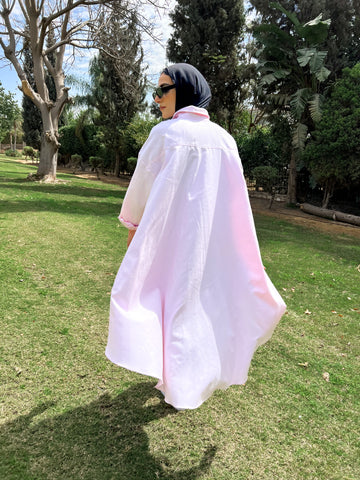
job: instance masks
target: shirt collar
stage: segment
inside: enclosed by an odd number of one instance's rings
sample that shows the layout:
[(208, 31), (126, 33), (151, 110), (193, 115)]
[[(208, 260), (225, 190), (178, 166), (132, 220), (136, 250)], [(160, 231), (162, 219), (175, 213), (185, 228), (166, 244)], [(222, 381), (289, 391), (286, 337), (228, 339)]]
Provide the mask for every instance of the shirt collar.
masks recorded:
[(208, 119), (210, 118), (207, 110), (203, 108), (192, 106), (187, 106), (175, 112), (175, 113), (172, 118), (175, 119), (179, 117), (180, 115), (185, 114), (193, 114), (204, 117)]

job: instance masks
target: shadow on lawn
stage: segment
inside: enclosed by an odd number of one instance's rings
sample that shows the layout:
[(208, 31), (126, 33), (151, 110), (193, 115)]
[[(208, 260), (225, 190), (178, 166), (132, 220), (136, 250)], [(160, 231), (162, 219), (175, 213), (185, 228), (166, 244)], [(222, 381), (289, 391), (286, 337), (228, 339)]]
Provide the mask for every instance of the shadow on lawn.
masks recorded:
[(358, 265), (359, 254), (358, 247), (358, 240), (354, 237), (335, 234), (313, 230), (304, 226), (295, 225), (285, 220), (279, 220), (257, 214), (254, 217), (258, 238), (261, 245), (265, 245), (269, 243), (273, 244), (273, 250), (286, 246), (288, 251), (307, 252), (317, 251), (323, 255), (325, 261), (330, 258), (341, 259), (350, 265)]
[(0, 204), (0, 212), (6, 213), (43, 212), (51, 212), (64, 214), (85, 215), (93, 215), (101, 217), (108, 216), (116, 218), (120, 212), (121, 206), (121, 201), (117, 202), (91, 201), (87, 200), (81, 201), (68, 201), (58, 200), (54, 198), (44, 198), (42, 199), (27, 199), (16, 201), (5, 201)]
[[(1, 189), (12, 189), (20, 187), (20, 192), (34, 192), (42, 194), (50, 193), (52, 194), (69, 195), (73, 195), (87, 197), (95, 197), (108, 198), (109, 196), (114, 197), (123, 198), (125, 194), (125, 188), (120, 186), (113, 188), (107, 189), (106, 186), (103, 188), (96, 188), (89, 186), (72, 184), (71, 181), (63, 184), (59, 183), (55, 184), (45, 184), (30, 182), (25, 179), (20, 179), (12, 179), (0, 180)], [(91, 182), (94, 183), (93, 179)]]
[(0, 210), (7, 213), (36, 212), (48, 212), (67, 213), (85, 215), (91, 214), (101, 216), (108, 215), (113, 216), (117, 216), (121, 207), (121, 202), (125, 195), (125, 189), (119, 189), (95, 188), (91, 186), (71, 184), (73, 183), (51, 185), (28, 182), (26, 179), (12, 179), (2, 182), (0, 179), (0, 189), (4, 193), (8, 190), (12, 190), (17, 189), (15, 199), (7, 200), (3, 200), (0, 205)]
[[(204, 450), (203, 459), (190, 469), (181, 471), (172, 471), (167, 461), (165, 451), (162, 459), (152, 456), (149, 450), (149, 440), (144, 428), (148, 423), (178, 412), (162, 401), (153, 405), (148, 401), (161, 393), (154, 392), (153, 383), (147, 382), (134, 385), (115, 398), (105, 394), (92, 403), (48, 419), (36, 421), (36, 417), (52, 405), (44, 404), (34, 409), (29, 413), (1, 426), (0, 431), (0, 474), (2, 478), (23, 480), (53, 478), (60, 479), (82, 479), (95, 480), (99, 479), (134, 480), (195, 480), (208, 471), (216, 452), (216, 447), (210, 446)], [(166, 438), (163, 438), (163, 445), (166, 446)]]

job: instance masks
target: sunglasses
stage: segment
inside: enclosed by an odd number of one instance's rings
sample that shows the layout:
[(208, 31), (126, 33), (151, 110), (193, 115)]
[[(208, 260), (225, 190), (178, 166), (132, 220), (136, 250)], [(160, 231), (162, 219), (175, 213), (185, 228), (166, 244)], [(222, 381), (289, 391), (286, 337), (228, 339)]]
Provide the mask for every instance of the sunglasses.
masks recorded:
[(156, 96), (157, 96), (161, 99), (165, 93), (166, 94), (169, 90), (176, 88), (176, 85), (174, 84), (172, 85), (165, 86), (161, 87), (158, 87), (154, 90), (152, 95), (154, 100), (155, 100)]

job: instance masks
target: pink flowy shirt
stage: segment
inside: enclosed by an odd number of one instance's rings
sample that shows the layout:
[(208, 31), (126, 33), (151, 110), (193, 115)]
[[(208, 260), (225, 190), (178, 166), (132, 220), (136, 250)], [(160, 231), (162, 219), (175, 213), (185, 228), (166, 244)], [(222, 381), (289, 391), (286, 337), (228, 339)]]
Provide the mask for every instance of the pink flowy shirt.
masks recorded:
[(106, 355), (115, 364), (158, 379), (157, 388), (165, 393), (165, 401), (177, 408), (193, 409), (199, 407), (215, 390), (246, 382), (251, 359), (257, 347), (269, 340), (286, 307), (282, 299), (265, 272), (261, 258), (241, 163), (235, 141), (225, 130), (210, 120), (206, 109), (190, 106), (178, 110), (172, 119), (162, 122), (153, 128), (139, 155), (137, 166), (126, 194), (119, 218), (126, 227), (137, 231), (123, 260), (112, 288), (109, 332)]

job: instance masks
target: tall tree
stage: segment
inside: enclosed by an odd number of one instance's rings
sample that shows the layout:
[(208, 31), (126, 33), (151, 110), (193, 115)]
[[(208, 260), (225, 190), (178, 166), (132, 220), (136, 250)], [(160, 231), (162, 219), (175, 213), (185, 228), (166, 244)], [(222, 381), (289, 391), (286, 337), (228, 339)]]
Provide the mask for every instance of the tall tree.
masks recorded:
[(296, 203), (296, 162), (300, 151), (302, 151), (309, 131), (313, 130), (315, 125), (321, 118), (321, 107), (323, 100), (322, 85), (331, 72), (325, 67), (327, 51), (320, 48), (327, 37), (330, 21), (323, 21), (320, 16), (304, 24), (300, 22), (295, 13), (286, 11), (279, 3), (272, 3), (273, 8), (280, 10), (289, 20), (291, 27), (288, 32), (275, 24), (264, 23), (257, 27), (254, 33), (259, 45), (257, 68), (261, 76), (259, 87), (267, 100), (266, 106), (269, 111), (283, 113), (287, 116), (293, 130), (293, 150), (289, 170), (288, 198), (290, 203)]
[[(315, 18), (321, 14), (326, 18), (331, 20), (328, 37), (324, 41), (323, 47), (328, 53), (326, 60), (326, 67), (332, 72), (328, 80), (334, 80), (340, 76), (344, 67), (351, 67), (360, 59), (360, 0), (279, 0), (278, 3), (289, 12), (296, 14), (300, 23), (304, 24)], [(288, 33), (293, 28), (289, 17), (280, 10), (273, 8), (272, 3), (266, 0), (250, 0), (249, 2), (256, 11), (256, 19), (255, 23), (261, 23), (274, 24)]]
[[(105, 144), (110, 151), (114, 153), (115, 159), (114, 171), (115, 175), (119, 175), (121, 167), (121, 152), (124, 147), (124, 132), (127, 125), (133, 118), (145, 97), (145, 79), (142, 68), (143, 52), (141, 45), (141, 40), (136, 13), (133, 14), (131, 20), (125, 23), (120, 12), (115, 9), (106, 21), (106, 28), (98, 40), (99, 54), (91, 63), (90, 73), (92, 82), (91, 89), (91, 94), (88, 98), (89, 102), (99, 113), (96, 122), (103, 132)], [(117, 57), (113, 53), (118, 52)]]
[(349, 48), (349, 56), (350, 66), (356, 64), (360, 59), (360, 1), (353, 1), (353, 20), (352, 39)]
[(20, 110), (16, 101), (13, 93), (5, 91), (0, 81), (0, 143), (4, 138), (8, 134), (9, 134), (14, 125), (14, 123), (17, 119), (19, 115)]
[(242, 90), (242, 74), (239, 62), (240, 50), (245, 22), (243, 0), (179, 0), (170, 16), (174, 30), (167, 46), (167, 57), (172, 62), (183, 62), (191, 64), (200, 70), (207, 80), (212, 91), (212, 100), (209, 107), (209, 112), (215, 120), (228, 126), (230, 130), (236, 115), (236, 110), (241, 100)]
[[(71, 47), (74, 56), (79, 48), (88, 49), (96, 45), (99, 31), (103, 25), (98, 21), (104, 18), (104, 13), (109, 12), (116, 4), (121, 10), (124, 18), (128, 18), (132, 11), (137, 11), (138, 4), (145, 3), (154, 4), (153, 0), (147, 2), (135, 1), (131, 3), (131, 7), (123, 0), (59, 0), (55, 2), (51, 0), (36, 0), (32, 1), (22, 0), (1, 0), (0, 7), (0, 25), (1, 31), (0, 46), (9, 62), (13, 65), (21, 82), (21, 88), (24, 94), (30, 98), (41, 112), (43, 131), (41, 142), (41, 153), (37, 176), (48, 181), (54, 181), (56, 177), (57, 154), (59, 148), (58, 129), (59, 119), (64, 107), (69, 101), (68, 87), (65, 86), (65, 77), (64, 68), (65, 56)], [(34, 77), (37, 91), (32, 87), (22, 65), (19, 60), (19, 56), (22, 44), (18, 41), (19, 37), (26, 38), (29, 43), (34, 67)], [(46, 69), (54, 80), (56, 91), (56, 100), (51, 100), (49, 90), (46, 84)], [(150, 31), (150, 23), (142, 17), (142, 25), (145, 31)], [(54, 43), (48, 48), (47, 40), (50, 34), (54, 35)], [(55, 66), (50, 62), (52, 53), (56, 53)]]
[(327, 208), (330, 199), (337, 187), (354, 187), (360, 185), (360, 164), (359, 160), (360, 150), (360, 62), (351, 69), (347, 67), (342, 76), (333, 86), (330, 97), (325, 101), (323, 116), (313, 134), (313, 138), (306, 147), (303, 158), (307, 166), (317, 182), (323, 189), (323, 207)]

